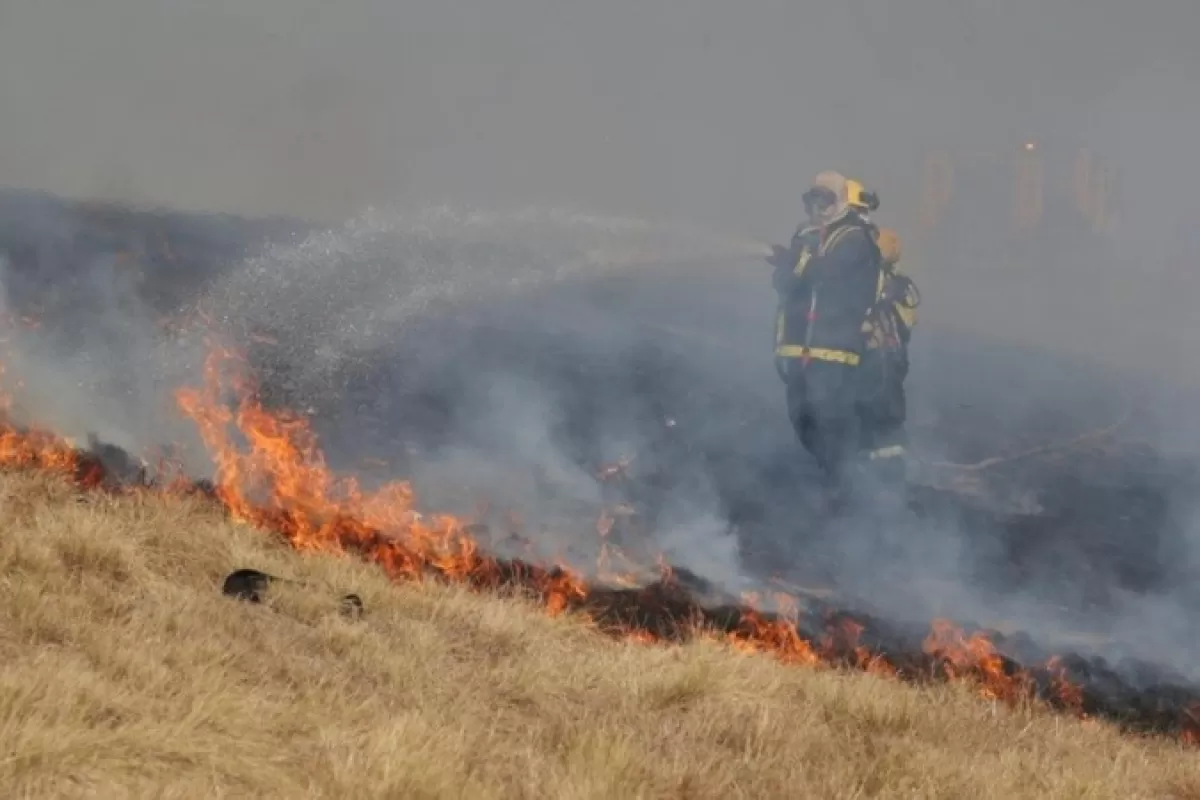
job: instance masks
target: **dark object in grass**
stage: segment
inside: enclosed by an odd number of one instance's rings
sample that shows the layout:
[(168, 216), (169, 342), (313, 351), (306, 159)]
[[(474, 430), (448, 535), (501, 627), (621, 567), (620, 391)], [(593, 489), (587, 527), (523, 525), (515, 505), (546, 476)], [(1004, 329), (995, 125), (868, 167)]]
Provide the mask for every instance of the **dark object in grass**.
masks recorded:
[[(224, 580), (222, 587), (222, 594), (235, 599), (253, 603), (262, 603), (267, 591), (272, 583), (279, 582), (300, 586), (312, 586), (304, 582), (280, 578), (255, 569), (247, 568), (240, 568), (228, 574)], [(350, 619), (360, 619), (364, 612), (364, 605), (360, 596), (354, 593), (349, 593), (342, 596), (339, 601), (339, 614)]]

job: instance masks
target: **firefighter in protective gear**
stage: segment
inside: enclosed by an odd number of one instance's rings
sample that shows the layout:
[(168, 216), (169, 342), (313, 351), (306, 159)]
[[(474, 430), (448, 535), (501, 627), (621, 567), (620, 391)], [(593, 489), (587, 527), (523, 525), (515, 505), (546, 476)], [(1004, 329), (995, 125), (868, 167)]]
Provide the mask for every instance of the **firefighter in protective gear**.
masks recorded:
[(901, 256), (900, 240), (894, 230), (883, 228), (875, 232), (881, 263), (874, 307), (863, 326), (866, 341), (860, 369), (860, 388), (856, 408), (859, 425), (859, 446), (865, 469), (889, 484), (903, 483), (906, 470), (906, 399), (903, 385), (909, 369), (908, 350), (920, 297), (914, 282), (896, 268)]
[(856, 415), (860, 364), (866, 347), (865, 325), (875, 305), (882, 267), (873, 227), (850, 202), (847, 178), (835, 172), (821, 172), (803, 197), (809, 221), (798, 228), (789, 248), (776, 247), (768, 260), (775, 268), (773, 281), (780, 300), (776, 334), (776, 361), (786, 386), (788, 416), (801, 442), (836, 485), (844, 476), (844, 470), (858, 448)]
[(858, 180), (847, 179), (847, 203), (855, 209), (865, 219), (869, 219), (869, 214), (877, 210), (879, 206), (879, 200), (876, 194), (867, 190)]

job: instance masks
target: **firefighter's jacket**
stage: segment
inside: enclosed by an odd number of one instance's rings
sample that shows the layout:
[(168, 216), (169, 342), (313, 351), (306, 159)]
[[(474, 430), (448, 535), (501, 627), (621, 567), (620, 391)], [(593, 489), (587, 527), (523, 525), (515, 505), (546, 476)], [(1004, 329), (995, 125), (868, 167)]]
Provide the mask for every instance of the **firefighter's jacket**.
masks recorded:
[(776, 357), (785, 359), (801, 358), (858, 365), (868, 337), (863, 329), (876, 305), (882, 271), (880, 255), (868, 222), (850, 208), (844, 213), (821, 228), (807, 227), (797, 230), (786, 256), (777, 262), (773, 282), (780, 299), (776, 333)]

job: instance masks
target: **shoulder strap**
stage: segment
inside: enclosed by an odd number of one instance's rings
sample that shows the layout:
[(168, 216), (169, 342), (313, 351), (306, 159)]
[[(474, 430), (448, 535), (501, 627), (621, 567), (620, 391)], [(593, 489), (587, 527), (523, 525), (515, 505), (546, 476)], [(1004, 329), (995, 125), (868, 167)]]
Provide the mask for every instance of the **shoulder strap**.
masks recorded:
[(879, 249), (871, 230), (872, 224), (853, 214), (848, 214), (833, 223), (830, 229), (826, 229), (826, 234), (820, 248), (819, 255), (824, 255), (852, 232), (857, 231), (861, 232), (870, 244), (877, 260), (881, 259)]

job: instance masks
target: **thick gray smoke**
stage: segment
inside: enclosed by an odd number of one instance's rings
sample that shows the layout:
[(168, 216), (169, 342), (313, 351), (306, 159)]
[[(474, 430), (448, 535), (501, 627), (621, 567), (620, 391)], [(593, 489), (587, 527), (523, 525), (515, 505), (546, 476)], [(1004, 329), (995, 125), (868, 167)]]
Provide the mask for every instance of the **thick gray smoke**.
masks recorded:
[[(412, 477), (424, 509), (472, 514), (486, 501), (493, 521), (512, 511), (530, 548), (517, 553), (592, 567), (601, 541), (594, 524), (605, 499), (595, 469), (624, 457), (655, 460), (673, 476), (639, 551), (662, 555), (731, 590), (762, 589), (763, 568), (746, 563), (728, 502), (740, 486), (714, 452), (754, 482), (770, 474), (762, 462), (782, 457), (799, 465), (806, 457), (792, 449), (767, 351), (769, 292), (752, 243), (686, 226), (532, 209), (509, 213), (438, 210), (406, 214), (375, 214), (267, 251), (219, 276), (198, 303), (216, 311), (217, 329), (240, 343), (263, 337), (258, 362), (278, 400), (311, 412), (325, 446), (342, 469), (357, 471), (367, 455), (400, 456), (380, 477)], [(82, 340), (72, 344), (58, 328), (23, 335), (10, 363), (24, 383), (19, 397), (43, 424), (78, 437), (90, 432), (133, 450), (189, 438), (171, 405), (170, 390), (197, 379), (199, 344), (167, 335), (110, 257), (83, 265), (66, 318)], [(1061, 628), (1079, 624), (1086, 597), (1059, 595), (1073, 611), (1060, 615), (1033, 594), (986, 592), (963, 577), (989, 558), (1004, 562), (963, 518), (899, 519), (878, 537), (857, 514), (815, 537), (798, 497), (813, 473), (797, 473), (795, 489), (760, 498), (780, 505), (768, 527), (777, 547), (802, 561), (825, 564), (840, 591), (868, 608), (915, 620), (943, 614), (997, 620), (1062, 639)], [(975, 400), (1006, 388), (1023, 392), (1024, 421), (1007, 407), (1014, 432), (1069, 403), (1079, 371), (1057, 375), (1069, 361), (1027, 362), (995, 375), (984, 342), (955, 351), (947, 346), (918, 348), (955, 369), (975, 370)], [(1117, 641), (1106, 652), (1156, 652), (1177, 665), (1191, 663), (1176, 634), (1187, 625), (1186, 596), (1130, 594), (1100, 627)], [(914, 419), (919, 454), (927, 461), (946, 456), (955, 438), (940, 419), (923, 431), (922, 416), (951, 406), (917, 385)], [(446, 413), (432, 436), (420, 419), (414, 389)], [(676, 425), (693, 450), (661, 449)], [(509, 340), (507, 348), (477, 350), (487, 341)], [(543, 362), (547, 355), (566, 358), (565, 370)], [(997, 405), (967, 415), (975, 424)], [(1037, 478), (1013, 489), (1037, 491)], [(1014, 501), (985, 490), (983, 500)], [(1053, 563), (1039, 580), (1053, 583)], [(582, 450), (573, 429), (584, 427)], [(647, 349), (657, 356), (638, 367)]]
[(196, 343), (180, 341), (166, 335), (153, 308), (139, 296), (129, 271), (120, 268), (115, 253), (92, 257), (68, 271), (49, 273), (50, 282), (57, 282), (68, 307), (43, 318), (29, 315), (29, 309), (10, 302), (9, 290), (23, 288), (28, 278), (14, 270), (7, 257), (0, 257), (0, 312), (6, 324), (3, 345), (4, 393), (11, 400), (13, 421), (55, 432), (83, 445), (90, 435), (135, 454), (152, 454), (172, 443), (190, 446), (192, 468), (207, 469), (206, 460), (199, 457), (195, 426), (179, 417), (172, 393), (179, 387), (196, 379), (205, 352)]
[[(297, 245), (273, 246), (217, 283), (201, 303), (218, 311), (220, 325), (236, 339), (266, 338), (261, 358), (284, 402), (311, 411), (330, 453), (349, 469), (359, 468), (367, 440), (386, 436), (392, 448), (404, 450), (405, 476), (414, 480), (424, 509), (470, 514), (484, 502), (523, 518), (523, 534), (536, 541), (540, 558), (562, 557), (590, 569), (601, 540), (594, 527), (605, 502), (595, 472), (621, 458), (645, 453), (652, 446), (638, 425), (666, 425), (668, 420), (623, 419), (635, 409), (615, 391), (599, 400), (612, 408), (594, 437), (599, 449), (582, 460), (571, 455), (558, 429), (578, 423), (563, 396), (588, 374), (556, 375), (522, 370), (522, 359), (535, 360), (554, 347), (579, 357), (602, 356), (616, 361), (642, 343), (647, 333), (626, 327), (638, 321), (624, 311), (608, 312), (589, 303), (566, 306), (553, 293), (587, 280), (637, 281), (636, 274), (671, 264), (744, 260), (762, 253), (758, 242), (686, 225), (536, 207), (503, 212), (442, 207), (410, 212), (372, 211), (342, 227), (313, 234)], [(735, 544), (708, 487), (693, 487), (677, 498), (647, 547), (728, 578), (739, 574)], [(439, 433), (436, 451), (428, 450), (428, 430), (402, 436), (416, 410), (398, 400), (424, 390), (423, 380), (443, 387), (448, 380), (462, 385), (467, 396), (447, 392), (435, 401), (453, 416)], [(455, 338), (479, 324), (496, 324), (500, 335), (524, 336), (530, 351), (502, 363)], [(602, 393), (605, 387), (588, 385), (587, 392)]]
[[(682, 477), (666, 491), (655, 544), (707, 574), (740, 572), (725, 528), (730, 494), (751, 492), (791, 439), (767, 353), (773, 299), (754, 242), (788, 237), (805, 183), (816, 170), (835, 166), (881, 190), (880, 222), (898, 227), (925, 300), (915, 348), (909, 414), (923, 460), (982, 461), (996, 450), (961, 453), (959, 426), (1009, 436), (1006, 453), (1104, 426), (1133, 409), (1129, 434), (1191, 457), (1200, 441), (1190, 408), (1196, 377), (1197, 164), (1190, 151), (1200, 131), (1200, 80), (1190, 34), (1200, 23), (1200, 6), (1171, 0), (1135, 7), (1123, 2), (838, 2), (443, 2), (198, 2), (13, 0), (0, 7), (0, 183), (149, 205), (305, 216), (333, 227), (250, 259), (211, 285), (204, 298), (224, 328), (275, 340), (260, 357), (279, 367), (281, 396), (313, 406), (331, 450), (349, 469), (366, 454), (402, 464), (433, 504), (462, 509), (484, 494), (548, 531), (583, 527), (568, 543), (595, 539), (583, 509), (599, 502), (589, 465), (634, 452), (663, 455)], [(189, 436), (171, 412), (170, 390), (194, 377), (197, 351), (169, 336), (110, 261), (97, 259), (74, 290), (87, 347), (58, 330), (24, 336), (6, 364), (23, 379), (22, 400), (36, 417), (76, 436), (92, 431), (129, 448)], [(941, 250), (917, 228), (923, 156), (931, 150), (1003, 152), (1032, 138), (1066, 164), (1077, 146), (1093, 147), (1120, 170), (1118, 230), (1100, 242), (1080, 238), (1016, 252), (997, 242), (1009, 211), (967, 191), (954, 204), (981, 209), (957, 231), (972, 247)], [(1071, 568), (1072, 552), (1047, 548), (1035, 579), (1001, 598), (962, 579), (969, 570), (1006, 561), (961, 517), (952, 514), (894, 531), (885, 548), (850, 527), (815, 542), (796, 532), (796, 519), (771, 519), (783, 549), (830, 562), (843, 588), (907, 616), (958, 612), (1035, 627), (1054, 615), (1039, 591)], [(1062, 624), (1094, 627), (1179, 665), (1193, 657), (1179, 639), (1196, 605), (1177, 580)], [(1037, 511), (1040, 473), (989, 486), (987, 500)], [(520, 348), (551, 345), (595, 368), (524, 367)], [(1184, 553), (1153, 554), (1187, 576), (1200, 564), (1200, 525), (1185, 525)], [(600, 381), (595, 371), (637, 362), (650, 345), (670, 355)], [(632, 399), (656, 374), (665, 408)], [(672, 435), (705, 442), (705, 453), (671, 449)], [(611, 208), (613, 217), (547, 210)], [(574, 396), (582, 379), (604, 402)], [(672, 407), (692, 409), (686, 419), (664, 420)], [(693, 227), (641, 220), (693, 219)], [(436, 444), (410, 431), (438, 429)]]

